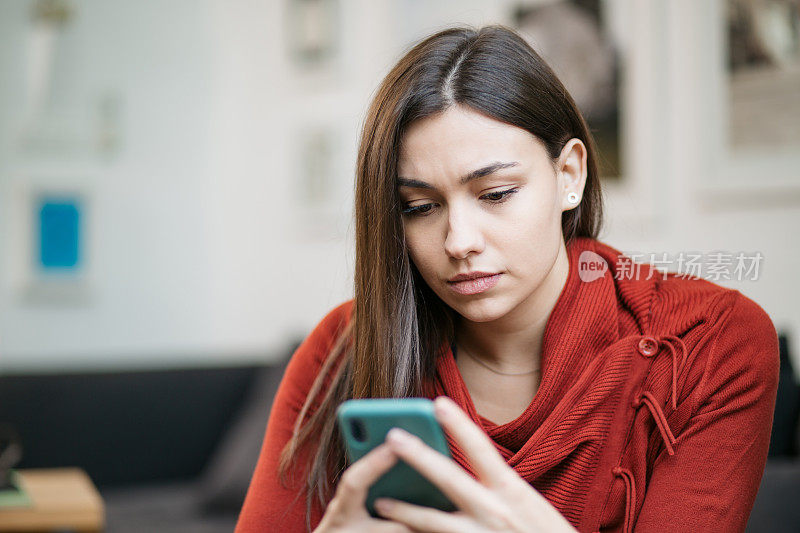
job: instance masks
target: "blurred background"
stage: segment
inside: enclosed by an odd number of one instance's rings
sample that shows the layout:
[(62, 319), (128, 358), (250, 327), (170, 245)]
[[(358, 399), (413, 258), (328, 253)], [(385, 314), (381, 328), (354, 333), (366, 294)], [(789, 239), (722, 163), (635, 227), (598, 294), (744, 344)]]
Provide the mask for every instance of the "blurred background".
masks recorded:
[[(767, 310), (781, 336), (782, 372), (769, 463), (748, 531), (796, 531), (800, 523), (798, 449), (800, 290), (793, 275), (800, 269), (797, 229), (800, 224), (800, 2), (792, 0), (175, 0), (169, 2), (106, 0), (3, 0), (0, 4), (0, 446), (0, 466), (16, 464), (20, 472), (46, 468), (32, 483), (68, 485), (87, 527), (116, 531), (231, 531), (258, 453), (274, 390), (293, 349), (330, 309), (351, 297), (354, 248), (352, 219), (354, 172), (359, 130), (370, 98), (386, 71), (420, 38), (450, 25), (502, 23), (517, 28), (559, 75), (588, 120), (600, 149), (606, 211), (602, 241), (667, 270), (688, 272), (740, 291)], [(19, 519), (20, 507), (5, 507), (0, 493), (0, 530)]]

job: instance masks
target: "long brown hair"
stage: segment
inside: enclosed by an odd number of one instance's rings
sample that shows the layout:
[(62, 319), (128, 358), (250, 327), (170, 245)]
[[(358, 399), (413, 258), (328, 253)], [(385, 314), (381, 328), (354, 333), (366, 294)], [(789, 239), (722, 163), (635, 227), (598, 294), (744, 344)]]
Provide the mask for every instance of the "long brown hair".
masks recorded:
[(411, 123), (457, 105), (468, 106), (499, 121), (525, 129), (543, 142), (554, 162), (569, 139), (579, 138), (587, 148), (588, 173), (581, 204), (562, 214), (562, 227), (565, 243), (577, 236), (596, 238), (602, 221), (602, 201), (594, 141), (574, 101), (548, 65), (516, 32), (499, 24), (480, 28), (456, 27), (437, 32), (412, 47), (390, 71), (380, 85), (368, 109), (361, 134), (356, 168), (355, 205), (356, 249), (353, 316), (338, 337), (314, 383), (295, 424), (293, 436), (281, 453), (279, 471), (283, 481), (302, 447), (311, 446), (307, 464), (307, 524), (310, 530), (311, 507), (315, 500), (324, 509), (347, 462), (335, 422), (335, 409), (346, 399), (425, 396), (435, 365), (435, 358), (443, 342), (454, 342), (454, 312), (431, 291), (411, 261), (405, 246), (398, 191), (395, 182), (400, 139)]

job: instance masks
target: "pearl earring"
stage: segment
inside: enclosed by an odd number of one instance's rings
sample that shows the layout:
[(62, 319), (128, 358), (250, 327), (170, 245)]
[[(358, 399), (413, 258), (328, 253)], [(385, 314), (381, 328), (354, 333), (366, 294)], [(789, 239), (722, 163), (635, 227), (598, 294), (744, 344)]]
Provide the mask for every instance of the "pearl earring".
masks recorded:
[(569, 203), (574, 203), (578, 202), (578, 197), (577, 193), (573, 192), (571, 192), (567, 195), (567, 199)]

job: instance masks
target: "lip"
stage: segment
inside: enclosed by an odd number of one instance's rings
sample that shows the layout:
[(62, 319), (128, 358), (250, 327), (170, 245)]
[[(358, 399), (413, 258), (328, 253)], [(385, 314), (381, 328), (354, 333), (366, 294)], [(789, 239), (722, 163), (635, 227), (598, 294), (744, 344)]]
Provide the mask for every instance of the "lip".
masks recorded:
[(477, 278), (491, 276), (499, 274), (495, 272), (471, 271), (471, 272), (459, 274), (449, 279), (448, 282), (456, 282), (476, 279)]
[(501, 273), (494, 274), (479, 272), (470, 272), (472, 273), (458, 275), (448, 282), (449, 287), (454, 291), (463, 295), (469, 295), (476, 294), (487, 291), (496, 285), (499, 281)]

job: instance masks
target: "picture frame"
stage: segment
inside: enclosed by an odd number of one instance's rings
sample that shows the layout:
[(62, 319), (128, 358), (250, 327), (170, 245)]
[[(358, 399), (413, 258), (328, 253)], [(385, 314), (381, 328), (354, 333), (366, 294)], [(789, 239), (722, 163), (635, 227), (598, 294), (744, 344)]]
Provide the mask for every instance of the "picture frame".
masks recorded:
[(351, 212), (352, 200), (346, 193), (352, 186), (353, 172), (345, 158), (345, 154), (349, 153), (343, 141), (351, 137), (342, 132), (343, 126), (334, 120), (328, 121), (319, 119), (300, 122), (294, 131), (293, 151), (294, 155), (291, 167), (293, 169), (292, 192), (293, 206), (291, 210), (295, 220), (293, 227), (296, 236), (300, 241), (311, 242), (330, 242), (345, 239), (347, 229), (343, 226), (348, 222)]
[(614, 32), (611, 18), (615, 15), (608, 0), (560, 0), (551, 2), (522, 2), (516, 5), (512, 13), (513, 26), (543, 58), (554, 71), (572, 97), (586, 121), (598, 150), (597, 170), (603, 182), (623, 180), (626, 172), (621, 133), (622, 86), (625, 64), (620, 48), (622, 37)]
[(41, 306), (67, 306), (84, 305), (90, 302), (94, 277), (93, 219), (94, 201), (92, 190), (85, 178), (67, 172), (23, 172), (10, 185), (8, 199), (9, 216), (8, 269), (12, 293), (22, 304)]
[(287, 7), (287, 36), (289, 56), (296, 68), (305, 71), (323, 69), (333, 61), (338, 54), (340, 37), (339, 0), (289, 0)]
[[(800, 200), (800, 145), (766, 141), (755, 144), (737, 141), (731, 129), (745, 127), (745, 121), (732, 108), (740, 104), (741, 89), (729, 67), (732, 46), (729, 14), (730, 0), (708, 0), (692, 7), (701, 10), (701, 17), (715, 22), (708, 27), (695, 29), (692, 33), (693, 51), (696, 55), (692, 71), (679, 72), (675, 75), (696, 75), (700, 79), (697, 105), (698, 127), (706, 130), (708, 158), (701, 171), (705, 178), (696, 185), (696, 197), (703, 206), (712, 209), (726, 209), (744, 205), (770, 204), (796, 205)], [(758, 118), (758, 126), (763, 133), (770, 129), (769, 117)], [(800, 108), (796, 106), (789, 112), (798, 113)], [(743, 138), (752, 137), (748, 132)]]

